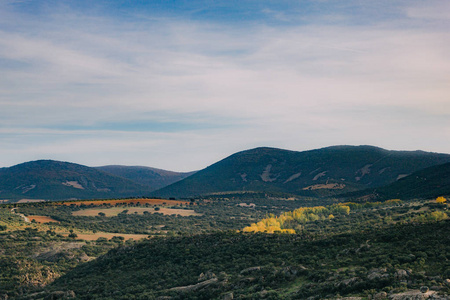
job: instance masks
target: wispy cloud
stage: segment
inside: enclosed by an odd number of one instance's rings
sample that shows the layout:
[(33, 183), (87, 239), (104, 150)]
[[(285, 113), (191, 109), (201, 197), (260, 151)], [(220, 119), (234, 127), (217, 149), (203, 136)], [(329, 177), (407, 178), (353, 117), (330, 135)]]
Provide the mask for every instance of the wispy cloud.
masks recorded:
[[(63, 5), (41, 7), (36, 14), (28, 12), (26, 3), (0, 5), (1, 20), (18, 20), (15, 27), (8, 21), (0, 21), (0, 136), (2, 164), (6, 165), (43, 156), (94, 165), (110, 163), (142, 164), (178, 170), (198, 169), (236, 150), (265, 145), (301, 150), (334, 144), (373, 144), (396, 149), (423, 149), (450, 153), (450, 142), (442, 138), (440, 128), (450, 128), (449, 76), (450, 72), (450, 33), (441, 26), (447, 16), (439, 12), (444, 4), (432, 1), (428, 10), (420, 10), (419, 2), (399, 1), (393, 6), (388, 2), (364, 6), (355, 2), (339, 5), (325, 2), (303, 2), (297, 7), (260, 7), (252, 14), (249, 6), (227, 19), (214, 20), (213, 15), (225, 9), (219, 5), (205, 13), (196, 2), (192, 9), (156, 14), (144, 9), (125, 7), (115, 11), (106, 3), (100, 3), (92, 13), (84, 6), (76, 7), (65, 1)], [(238, 20), (238, 16), (249, 16), (248, 20)]]

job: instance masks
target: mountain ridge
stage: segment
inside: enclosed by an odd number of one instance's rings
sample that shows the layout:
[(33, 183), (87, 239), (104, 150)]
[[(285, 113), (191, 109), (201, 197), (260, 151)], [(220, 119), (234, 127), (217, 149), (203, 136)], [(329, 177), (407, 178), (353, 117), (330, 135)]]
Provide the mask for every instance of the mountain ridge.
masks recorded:
[(450, 162), (419, 170), (395, 182), (385, 186), (374, 189), (370, 189), (352, 193), (343, 196), (351, 198), (360, 199), (368, 198), (375, 199), (385, 199), (400, 198), (404, 199), (423, 198), (433, 198), (445, 195), (450, 195)]
[(357, 146), (340, 145), (304, 151), (296, 151), (265, 147), (260, 147), (242, 151), (235, 153), (180, 181), (152, 193), (152, 195), (162, 197), (192, 197), (227, 191), (249, 191), (283, 193), (307, 196), (332, 196), (348, 192), (386, 185), (421, 169), (450, 161), (450, 155), (438, 153), (419, 151), (395, 151), (367, 145)]
[(157, 190), (163, 187), (171, 184), (175, 182), (183, 179), (195, 173), (197, 171), (187, 172), (177, 172), (160, 169), (151, 167), (141, 166), (110, 165), (95, 167), (94, 168), (102, 171), (131, 180), (137, 183), (151, 187), (151, 191)]
[(140, 196), (149, 192), (148, 187), (136, 183), (127, 179), (120, 177), (86, 166), (74, 163), (51, 160), (36, 160), (23, 163), (6, 168), (0, 169), (0, 198), (4, 199), (19, 200), (24, 198), (31, 199), (62, 200), (71, 199), (112, 198), (121, 197)]

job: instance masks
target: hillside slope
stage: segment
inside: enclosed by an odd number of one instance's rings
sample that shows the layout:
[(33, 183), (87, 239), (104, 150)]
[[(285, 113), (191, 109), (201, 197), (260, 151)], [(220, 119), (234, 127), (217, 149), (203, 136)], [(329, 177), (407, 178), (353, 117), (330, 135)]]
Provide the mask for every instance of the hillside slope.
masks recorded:
[(80, 198), (84, 199), (93, 198), (111, 198), (137, 196), (141, 196), (149, 192), (148, 188), (133, 182), (127, 179), (116, 176), (82, 165), (65, 162), (49, 160), (38, 160), (0, 169), (0, 198), (16, 200), (25, 198), (28, 199), (43, 199), (54, 200)]
[(164, 197), (189, 197), (217, 193), (243, 191), (274, 192), (310, 196), (329, 196), (389, 184), (418, 170), (439, 164), (450, 162), (450, 155), (446, 154), (429, 153), (421, 151), (392, 151), (370, 146), (334, 146), (321, 149), (299, 152), (270, 148), (258, 148), (236, 153), (208, 167), (185, 179), (154, 192), (153, 195)]
[(58, 279), (48, 287), (48, 291), (73, 291), (79, 299), (163, 299), (224, 299), (227, 294), (239, 299), (315, 299), (339, 299), (338, 295), (344, 296), (375, 294), (385, 290), (399, 293), (405, 289), (402, 285), (417, 289), (422, 285), (430, 285), (435, 279), (443, 290), (442, 278), (448, 278), (450, 265), (444, 254), (450, 251), (449, 220), (436, 223), (420, 224), (394, 225), (388, 228), (374, 228), (364, 231), (316, 239), (308, 236), (279, 234), (240, 234), (228, 232), (167, 239), (151, 239), (133, 246), (115, 249), (96, 260), (82, 265)]
[(357, 198), (371, 196), (371, 198), (387, 199), (398, 198), (402, 199), (423, 198), (433, 198), (445, 195), (450, 195), (450, 163), (448, 163), (430, 167), (416, 172), (389, 185), (375, 189), (366, 190), (349, 195)]
[(96, 169), (118, 176), (128, 179), (139, 184), (149, 186), (151, 191), (159, 189), (174, 183), (183, 179), (195, 173), (196, 172), (175, 172), (154, 168), (142, 166), (131, 166), (113, 165), (104, 166), (96, 167)]

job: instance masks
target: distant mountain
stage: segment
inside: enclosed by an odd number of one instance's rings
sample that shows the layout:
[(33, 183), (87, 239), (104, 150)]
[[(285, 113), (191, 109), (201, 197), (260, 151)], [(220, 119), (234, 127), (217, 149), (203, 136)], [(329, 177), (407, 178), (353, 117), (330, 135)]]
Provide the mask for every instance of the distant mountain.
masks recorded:
[(258, 148), (240, 152), (232, 155), (180, 181), (152, 193), (154, 196), (167, 197), (190, 197), (207, 194), (248, 191), (282, 193), (310, 196), (330, 196), (358, 190), (390, 184), (414, 172), (431, 166), (450, 162), (450, 155), (417, 151), (391, 151), (371, 146), (334, 146), (325, 148), (300, 152), (271, 148)]
[(398, 198), (402, 199), (425, 198), (434, 198), (440, 196), (450, 196), (450, 163), (446, 163), (439, 165), (433, 166), (416, 172), (393, 183), (386, 186), (374, 189), (370, 189), (358, 192), (352, 193), (346, 196), (358, 199), (364, 199), (368, 198), (373, 199), (389, 199)]
[(38, 160), (0, 169), (0, 199), (41, 199), (56, 200), (65, 199), (111, 198), (137, 196), (141, 196), (149, 193), (150, 189), (146, 186), (138, 184), (130, 180), (120, 177), (89, 167), (77, 164), (65, 162), (49, 160)]
[(174, 172), (155, 168), (140, 166), (130, 166), (112, 165), (107, 166), (96, 167), (96, 169), (118, 176), (128, 179), (140, 184), (144, 185), (149, 186), (151, 191), (153, 191), (164, 187), (183, 179), (195, 173), (196, 172), (188, 172), (184, 173), (178, 172)]

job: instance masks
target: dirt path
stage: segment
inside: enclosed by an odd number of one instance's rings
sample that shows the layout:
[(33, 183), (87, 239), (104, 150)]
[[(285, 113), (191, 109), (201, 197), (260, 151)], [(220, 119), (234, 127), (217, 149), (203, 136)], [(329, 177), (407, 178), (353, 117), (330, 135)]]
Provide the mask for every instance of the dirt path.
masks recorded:
[(18, 208), (12, 208), (11, 211), (12, 213), (18, 215), (23, 218), (25, 222), (29, 223), (31, 222), (29, 218), (22, 214), (18, 213), (17, 213), (14, 211)]

